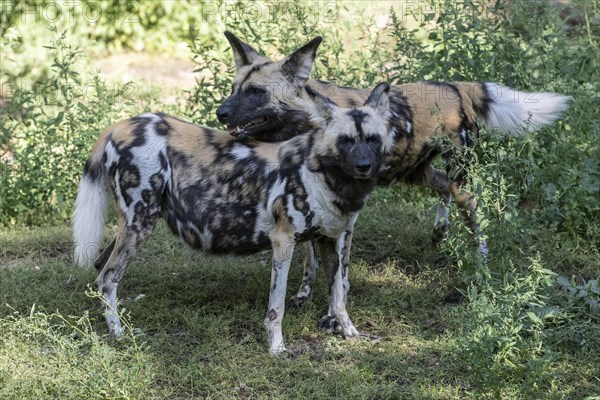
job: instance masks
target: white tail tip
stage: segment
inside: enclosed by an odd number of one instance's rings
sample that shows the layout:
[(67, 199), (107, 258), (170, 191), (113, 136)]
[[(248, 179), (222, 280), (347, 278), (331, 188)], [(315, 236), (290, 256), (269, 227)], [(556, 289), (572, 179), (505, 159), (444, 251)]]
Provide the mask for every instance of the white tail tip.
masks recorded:
[(93, 179), (84, 173), (80, 181), (73, 219), (74, 260), (76, 264), (83, 267), (92, 265), (94, 261), (98, 256), (103, 239), (103, 231), (105, 219), (108, 194), (104, 182), (104, 178)]
[(561, 95), (556, 93), (526, 92), (517, 91), (505, 86), (494, 83), (486, 83), (485, 87), (490, 100), (488, 113), (485, 118), (486, 126), (493, 128), (506, 133), (517, 134), (523, 134), (551, 124), (561, 117), (562, 113), (568, 109), (571, 97)]

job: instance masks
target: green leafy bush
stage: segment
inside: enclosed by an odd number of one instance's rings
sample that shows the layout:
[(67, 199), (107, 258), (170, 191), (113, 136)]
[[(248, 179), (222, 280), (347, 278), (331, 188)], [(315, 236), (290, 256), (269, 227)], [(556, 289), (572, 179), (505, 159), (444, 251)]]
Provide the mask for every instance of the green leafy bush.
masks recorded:
[(123, 106), (134, 100), (127, 97), (135, 90), (133, 86), (109, 86), (94, 73), (84, 77), (79, 72), (78, 64), (82, 62), (82, 51), (66, 43), (64, 31), (47, 48), (52, 56), (51, 63), (51, 72), (48, 80), (38, 84), (31, 89), (15, 87), (9, 102), (0, 111), (0, 133), (5, 153), (0, 169), (0, 179), (2, 211), (0, 215), (0, 223), (8, 225), (22, 224), (35, 225), (67, 220), (70, 216), (79, 177), (91, 146), (102, 131), (123, 113)]
[[(64, 44), (75, 41), (97, 43), (86, 47), (86, 52), (122, 48), (159, 50), (187, 40), (196, 65), (197, 83), (176, 106), (167, 108), (200, 123), (218, 127), (213, 110), (228, 94), (233, 74), (232, 56), (221, 30), (230, 29), (269, 56), (280, 57), (316, 35), (325, 36), (312, 76), (346, 85), (368, 87), (381, 80), (403, 83), (420, 79), (496, 81), (525, 90), (551, 90), (571, 95), (574, 99), (570, 112), (554, 126), (527, 137), (509, 138), (483, 134), (481, 163), (492, 162), (510, 189), (508, 194), (515, 198), (511, 206), (526, 207), (548, 225), (574, 237), (583, 237), (598, 242), (600, 235), (600, 212), (595, 198), (600, 194), (600, 146), (595, 138), (600, 130), (598, 91), (598, 37), (595, 33), (595, 9), (582, 5), (580, 11), (590, 23), (567, 35), (554, 7), (543, 2), (492, 2), (433, 0), (389, 8), (387, 26), (377, 30), (374, 16), (352, 25), (347, 17), (352, 14), (346, 3), (273, 3), (252, 5), (247, 2), (198, 4), (187, 2), (85, 2), (74, 14), (63, 39)], [(84, 132), (98, 132), (116, 115), (111, 113), (84, 115), (85, 102), (76, 100), (77, 105), (62, 103), (49, 108), (33, 93), (75, 91), (64, 87), (68, 80), (57, 80), (58, 67), (30, 60), (29, 27), (37, 34), (34, 45), (40, 48), (39, 41), (47, 37), (42, 21), (34, 24), (33, 18), (18, 19), (13, 13), (2, 20), (2, 46), (11, 56), (14, 68), (3, 70), (0, 79), (14, 94), (1, 110), (5, 118), (0, 146), (4, 151), (9, 141), (16, 147), (38, 140), (44, 129), (39, 120), (68, 129), (82, 123), (76, 119), (95, 118), (89, 129), (80, 125)], [(2, 223), (34, 224), (65, 219), (68, 215), (66, 204), (73, 198), (75, 173), (86, 157), (91, 137), (87, 137), (85, 145), (71, 143), (78, 151), (70, 151), (63, 177), (43, 181), (50, 171), (4, 162), (0, 168), (1, 180), (11, 179), (22, 188), (6, 193), (2, 202), (14, 205), (3, 208)], [(41, 147), (27, 146), (18, 151), (29, 160), (46, 148), (45, 165), (61, 157), (49, 151), (58, 140), (73, 139), (72, 132), (66, 136), (55, 135)], [(93, 109), (112, 108), (117, 92), (107, 98), (97, 99)], [(97, 14), (103, 18), (89, 31), (91, 7), (101, 7)], [(107, 84), (98, 81), (90, 91), (106, 90)], [(13, 118), (15, 111), (32, 108), (26, 116)], [(142, 97), (134, 92), (139, 106), (120, 109), (141, 110)], [(88, 68), (76, 69), (79, 74), (94, 79)], [(56, 57), (52, 49), (44, 48), (50, 60)], [(60, 179), (68, 177), (70, 183), (61, 188)], [(55, 182), (58, 189), (39, 189)], [(64, 202), (64, 207), (48, 206)], [(124, 24), (129, 18), (137, 23)]]
[(476, 388), (476, 393), (497, 398), (524, 396), (529, 399), (547, 390), (552, 380), (550, 365), (552, 354), (544, 347), (544, 320), (551, 317), (553, 310), (547, 306), (547, 292), (554, 284), (555, 273), (543, 267), (538, 259), (534, 259), (524, 273), (513, 268), (499, 277), (482, 272), (476, 281), (469, 285), (466, 295), (469, 302), (467, 308), (459, 312), (462, 332), (457, 353), (460, 364), (471, 373)]

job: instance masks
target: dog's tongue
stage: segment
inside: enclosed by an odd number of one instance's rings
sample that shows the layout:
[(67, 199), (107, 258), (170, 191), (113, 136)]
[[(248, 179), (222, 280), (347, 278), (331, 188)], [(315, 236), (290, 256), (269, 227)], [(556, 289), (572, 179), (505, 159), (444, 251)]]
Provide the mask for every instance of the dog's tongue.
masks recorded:
[(232, 134), (236, 129), (236, 127), (231, 125), (229, 126), (227, 126), (227, 130), (229, 134)]

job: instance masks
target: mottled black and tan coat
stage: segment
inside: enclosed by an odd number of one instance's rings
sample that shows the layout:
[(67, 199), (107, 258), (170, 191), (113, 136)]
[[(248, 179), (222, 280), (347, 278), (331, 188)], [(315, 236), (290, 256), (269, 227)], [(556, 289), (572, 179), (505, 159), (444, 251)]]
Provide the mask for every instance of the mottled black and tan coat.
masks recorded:
[[(390, 135), (391, 149), (385, 160), (385, 167), (379, 177), (379, 185), (401, 182), (429, 187), (435, 190), (441, 197), (435, 220), (434, 237), (439, 238), (448, 230), (448, 206), (453, 198), (478, 237), (480, 252), (485, 256), (488, 252), (487, 243), (478, 228), (475, 197), (464, 190), (464, 181), (469, 178), (456, 167), (455, 157), (463, 148), (472, 146), (481, 122), (495, 132), (519, 134), (553, 123), (568, 107), (568, 97), (552, 93), (532, 93), (520, 92), (498, 84), (465, 82), (447, 83), (425, 81), (392, 86), (389, 97), (392, 116)], [(362, 104), (369, 92), (364, 89), (338, 86), (332, 83), (308, 79), (317, 49), (321, 41), (320, 37), (314, 39), (282, 60), (274, 61), (264, 57), (232, 34), (226, 31), (227, 38), (231, 44), (237, 69), (231, 94), (217, 110), (217, 116), (233, 137), (241, 138), (251, 137), (268, 142), (284, 140), (309, 130), (310, 103), (317, 98), (346, 108)], [(297, 298), (306, 298), (310, 291), (317, 261), (308, 259), (306, 263), (305, 279)], [(433, 168), (431, 162), (441, 154), (447, 165), (446, 171)]]
[[(198, 126), (165, 114), (145, 114), (111, 125), (99, 138), (85, 167), (79, 188), (74, 219), (75, 261), (82, 266), (94, 262), (101, 271), (96, 281), (105, 303), (105, 314), (111, 335), (119, 336), (122, 330), (117, 311), (117, 287), (129, 262), (153, 230), (159, 218), (164, 218), (173, 232), (192, 247), (211, 253), (250, 253), (272, 248), (271, 292), (265, 324), (268, 330), (270, 351), (276, 353), (284, 350), (281, 328), (288, 272), (295, 244), (309, 240), (317, 241), (330, 283), (331, 293), (329, 312), (319, 323), (324, 328), (338, 326), (348, 338), (358, 334), (346, 311), (345, 296), (348, 289), (347, 270), (351, 235), (358, 213), (375, 185), (386, 147), (389, 119), (388, 84), (379, 84), (362, 107), (343, 109), (326, 102), (319, 102), (312, 116), (320, 127), (286, 142), (262, 143), (254, 140), (238, 141), (225, 132)], [(116, 237), (98, 257), (107, 202), (107, 185), (115, 197), (119, 218), (119, 227)]]

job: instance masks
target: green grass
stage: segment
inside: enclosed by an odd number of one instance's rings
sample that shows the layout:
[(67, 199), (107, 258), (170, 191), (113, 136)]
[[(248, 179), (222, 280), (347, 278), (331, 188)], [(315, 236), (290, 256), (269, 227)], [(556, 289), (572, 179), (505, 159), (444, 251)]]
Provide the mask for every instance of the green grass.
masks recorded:
[[(543, 344), (551, 356), (535, 383), (510, 375), (499, 380), (493, 375), (497, 370), (473, 370), (479, 361), (493, 368), (496, 353), (466, 354), (462, 350), (471, 325), (478, 321), (469, 310), (478, 301), (460, 295), (457, 288), (465, 290), (469, 271), (458, 271), (448, 244), (463, 234), (464, 227), (457, 222), (448, 241), (437, 248), (430, 244), (433, 198), (399, 188), (378, 190), (359, 219), (354, 243), (350, 281), (349, 311), (358, 330), (382, 337), (378, 344), (363, 339), (347, 340), (317, 331), (316, 322), (327, 310), (327, 290), (320, 274), (313, 300), (302, 308), (288, 309), (284, 321), (284, 335), (291, 355), (280, 359), (269, 355), (263, 324), (269, 292), (269, 252), (249, 257), (210, 257), (187, 249), (161, 224), (126, 273), (118, 292), (126, 321), (134, 333), (119, 340), (109, 339), (98, 302), (90, 290), (96, 271), (73, 267), (68, 227), (27, 230), (4, 230), (0, 236), (0, 399), (87, 398), (214, 398), (350, 398), (365, 399), (494, 397), (495, 390), (503, 398), (522, 398), (524, 381), (532, 398), (581, 398), (600, 394), (599, 324), (580, 315), (543, 325)], [(581, 248), (556, 251), (561, 241), (525, 217), (520, 222), (528, 239), (528, 246), (510, 246), (511, 239), (520, 242), (520, 237), (502, 240), (491, 230), (491, 272), (507, 277), (510, 273), (507, 262), (525, 269), (528, 257), (538, 256), (568, 275), (580, 275), (599, 274), (598, 258)], [(301, 260), (297, 256), (290, 275), (288, 297), (294, 292), (301, 277)], [(545, 294), (549, 306), (565, 297), (552, 286)], [(505, 236), (506, 226), (496, 227)], [(524, 269), (514, 276), (526, 276)], [(422, 201), (406, 201), (408, 196)], [(577, 332), (585, 328), (588, 336)]]

